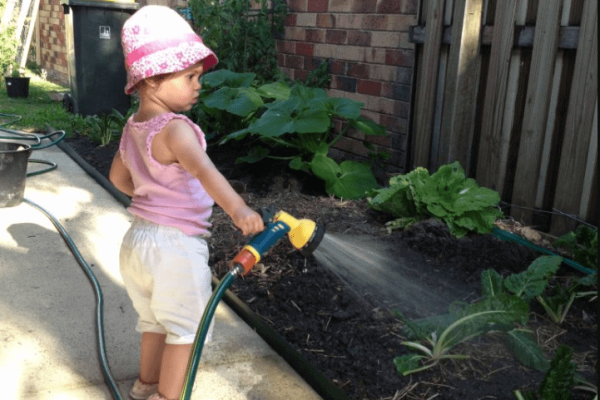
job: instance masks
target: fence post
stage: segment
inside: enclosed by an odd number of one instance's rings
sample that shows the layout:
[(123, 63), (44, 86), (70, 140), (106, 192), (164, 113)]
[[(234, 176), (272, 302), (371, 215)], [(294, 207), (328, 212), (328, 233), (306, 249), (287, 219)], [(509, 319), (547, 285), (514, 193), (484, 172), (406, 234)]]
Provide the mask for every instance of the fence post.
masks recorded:
[(538, 5), (537, 16), (531, 67), (525, 104), (525, 112), (521, 131), (517, 164), (514, 183), (512, 203), (517, 206), (511, 210), (511, 214), (518, 221), (530, 224), (532, 220), (539, 177), (544, 134), (546, 126), (553, 73), (558, 46), (561, 13), (563, 0), (545, 0)]
[(503, 134), (507, 131), (504, 123), (506, 101), (509, 83), (509, 76), (516, 20), (516, 12), (517, 0), (499, 0), (496, 6), (496, 11), (494, 23), (494, 33), (492, 39), (489, 66), (483, 110), (482, 123), (477, 160), (476, 179), (479, 184), (502, 193), (504, 184), (504, 172), (506, 168), (508, 153), (507, 149), (510, 138)]
[[(585, 207), (581, 202), (583, 196), (590, 188), (583, 188), (587, 177), (597, 175), (594, 171), (597, 167), (597, 150), (590, 147), (591, 135), (597, 135), (597, 122), (598, 74), (598, 5), (597, 0), (586, 0), (583, 12), (568, 111), (554, 203), (554, 208), (562, 212), (578, 216), (583, 219), (586, 215), (581, 215), (581, 208)], [(575, 221), (563, 217), (553, 216), (552, 221), (551, 232), (555, 234), (562, 234), (574, 229), (576, 225)], [(592, 195), (587, 192), (588, 198)]]
[(442, 40), (443, 29), (444, 5), (445, 1), (430, 1), (427, 8), (426, 19), (427, 28), (425, 42), (423, 52), (423, 60), (422, 64), (423, 68), (422, 79), (418, 84), (421, 89), (417, 94), (416, 103), (415, 123), (414, 136), (415, 140), (414, 161), (415, 166), (429, 167), (429, 161), (431, 141), (432, 126), (435, 108), (435, 97), (439, 63), (439, 57)]
[(481, 32), (482, 0), (460, 0), (455, 2), (452, 26), (452, 40), (448, 62), (447, 78), (445, 89), (439, 154), (435, 157), (437, 166), (458, 160), (464, 168), (467, 175), (469, 174), (476, 104), (480, 72), (480, 58), (479, 49)]

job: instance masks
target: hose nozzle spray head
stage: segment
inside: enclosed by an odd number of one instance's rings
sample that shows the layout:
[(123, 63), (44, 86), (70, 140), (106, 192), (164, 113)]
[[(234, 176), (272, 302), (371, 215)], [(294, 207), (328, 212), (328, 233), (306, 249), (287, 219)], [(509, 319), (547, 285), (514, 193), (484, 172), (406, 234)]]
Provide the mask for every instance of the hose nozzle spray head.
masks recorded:
[(260, 261), (262, 255), (278, 241), (282, 237), (287, 234), (291, 244), (305, 256), (311, 254), (318, 246), (323, 238), (325, 231), (324, 227), (308, 219), (296, 219), (289, 214), (282, 211), (275, 212), (274, 207), (268, 207), (259, 211), (267, 225), (264, 231), (252, 238), (250, 242), (239, 252), (229, 265), (235, 268), (242, 274), (248, 273), (253, 266)]
[(323, 226), (309, 219), (297, 219), (288, 214), (283, 211), (279, 211), (275, 216), (276, 220), (285, 222), (290, 228), (288, 235), (291, 244), (305, 256), (310, 255), (318, 246), (323, 238), (325, 231)]

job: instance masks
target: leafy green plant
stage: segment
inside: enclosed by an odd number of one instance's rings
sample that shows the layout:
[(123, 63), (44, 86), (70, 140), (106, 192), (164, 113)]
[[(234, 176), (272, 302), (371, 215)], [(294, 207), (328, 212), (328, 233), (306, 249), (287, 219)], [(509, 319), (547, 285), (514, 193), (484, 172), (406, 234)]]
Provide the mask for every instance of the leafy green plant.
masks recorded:
[[(190, 112), (190, 117), (204, 129), (210, 129), (206, 134), (209, 141), (221, 140), (225, 134), (237, 131), (246, 128), (257, 111), (267, 102), (276, 97), (289, 97), (289, 87), (278, 86), (277, 82), (259, 86), (255, 73), (236, 73), (226, 69), (221, 69), (207, 74), (202, 77), (202, 86), (198, 102)], [(283, 92), (279, 93), (281, 88)]]
[(538, 301), (543, 307), (552, 321), (559, 325), (563, 323), (567, 315), (572, 304), (575, 299), (590, 296), (597, 296), (597, 291), (590, 290), (586, 291), (579, 290), (580, 286), (591, 286), (597, 283), (597, 273), (594, 273), (582, 278), (576, 279), (572, 286), (566, 287), (560, 285), (554, 286), (552, 294), (541, 294), (536, 297)]
[(575, 231), (571, 231), (555, 240), (552, 246), (566, 248), (572, 258), (584, 266), (593, 270), (597, 270), (598, 266), (598, 230), (585, 225), (580, 225)]
[(575, 373), (576, 365), (571, 361), (573, 349), (565, 345), (560, 345), (554, 357), (551, 362), (549, 367), (539, 388), (537, 391), (529, 391), (521, 393), (518, 389), (514, 393), (518, 400), (570, 400), (572, 397), (572, 389), (575, 379)]
[[(359, 115), (363, 103), (343, 98), (329, 98), (324, 90), (297, 84), (290, 89), (289, 98), (276, 100), (265, 105), (266, 111), (245, 129), (229, 134), (228, 138), (243, 137), (249, 134), (255, 136), (264, 147), (259, 144), (255, 145), (250, 155), (239, 160), (247, 162), (256, 162), (268, 157), (290, 160), (289, 167), (296, 170), (309, 171), (325, 181), (327, 193), (338, 197), (353, 199), (364, 197), (366, 192), (377, 186), (377, 182), (368, 165), (353, 161), (345, 161), (339, 164), (327, 155), (330, 149), (351, 127), (361, 131), (366, 135), (386, 135), (385, 128)], [(347, 124), (338, 134), (332, 137), (334, 118), (345, 120)], [(277, 151), (281, 151), (282, 155), (273, 155)]]
[(117, 110), (114, 108), (110, 114), (107, 113), (103, 114), (99, 117), (95, 115), (85, 117), (83, 120), (85, 128), (82, 134), (89, 137), (94, 142), (104, 146), (108, 145), (112, 141), (118, 138), (122, 132), (122, 130), (129, 117), (134, 111), (134, 109), (129, 109), (125, 117)]
[[(286, 2), (278, 1), (257, 0), (258, 9), (251, 9), (249, 0), (230, 0), (218, 1), (190, 0), (188, 4), (192, 12), (194, 25), (206, 44), (216, 52), (220, 61), (220, 67), (237, 72), (254, 72), (261, 82), (274, 80), (278, 74), (275, 35), (283, 33), (283, 21), (287, 14)], [(272, 3), (270, 10), (268, 4)]]
[(433, 367), (441, 360), (451, 358), (465, 358), (465, 355), (453, 355), (448, 352), (456, 345), (472, 338), (490, 331), (502, 332), (506, 334), (507, 345), (513, 352), (518, 360), (526, 366), (544, 371), (548, 368), (548, 363), (529, 330), (514, 327), (515, 324), (526, 325), (529, 317), (529, 302), (536, 296), (543, 292), (550, 278), (557, 270), (561, 261), (560, 257), (542, 256), (535, 260), (526, 271), (503, 278), (497, 271), (492, 269), (484, 271), (481, 276), (483, 298), (477, 302), (465, 305), (455, 304), (449, 314), (418, 321), (410, 321), (398, 314), (405, 324), (402, 332), (410, 339), (426, 340), (430, 347), (416, 341), (404, 341), (403, 344), (421, 354), (412, 353), (394, 358), (394, 363), (398, 372), (406, 375)]
[[(394, 358), (394, 363), (398, 372), (404, 376), (431, 368), (438, 364), (442, 359), (464, 359), (469, 357), (459, 354), (449, 354), (450, 350), (457, 345), (483, 333), (488, 330), (493, 321), (494, 314), (506, 313), (506, 311), (483, 311), (469, 314), (457, 320), (442, 331), (438, 339), (438, 331), (431, 332), (429, 336), (425, 338), (430, 347), (415, 341), (403, 341), (402, 344), (421, 353), (419, 354), (412, 353)], [(418, 327), (406, 320), (408, 328), (418, 335), (422, 335), (422, 328)]]
[[(222, 143), (234, 139), (239, 140), (250, 138), (255, 140), (249, 145), (251, 149), (248, 155), (238, 158), (238, 162), (256, 163), (266, 158), (289, 160), (290, 168), (312, 173), (325, 181), (328, 194), (353, 199), (363, 197), (367, 191), (377, 186), (376, 180), (368, 165), (353, 161), (345, 161), (339, 164), (328, 156), (330, 148), (351, 128), (358, 129), (366, 135), (386, 135), (385, 129), (360, 115), (362, 104), (353, 100), (342, 98), (329, 98), (323, 89), (310, 88), (298, 83), (290, 88), (283, 80), (259, 86), (253, 83), (254, 74), (236, 74), (230, 71), (221, 70), (207, 75), (204, 80), (210, 91), (205, 95), (201, 95), (199, 103), (205, 115), (211, 114), (216, 120), (224, 120), (230, 115), (230, 120), (245, 127), (227, 135), (222, 139)], [(346, 121), (345, 127), (336, 135), (332, 136), (334, 118)]]
[(369, 193), (369, 204), (373, 209), (387, 213), (396, 218), (386, 224), (390, 229), (405, 228), (418, 221), (431, 217), (439, 219), (447, 225), (454, 236), (459, 238), (465, 236), (468, 232), (485, 233), (491, 232), (495, 222), (502, 214), (498, 207), (500, 199), (499, 195), (496, 191), (483, 187), (479, 187), (474, 179), (466, 177), (463, 169), (457, 161), (440, 167), (436, 173), (430, 175), (427, 169), (419, 167), (408, 173), (394, 176), (390, 179), (388, 187), (374, 190)]
[(0, 72), (2, 75), (6, 75), (12, 67), (13, 70), (18, 70), (15, 58), (17, 54), (18, 42), (14, 37), (14, 33), (15, 29), (14, 25), (10, 25), (0, 32)]

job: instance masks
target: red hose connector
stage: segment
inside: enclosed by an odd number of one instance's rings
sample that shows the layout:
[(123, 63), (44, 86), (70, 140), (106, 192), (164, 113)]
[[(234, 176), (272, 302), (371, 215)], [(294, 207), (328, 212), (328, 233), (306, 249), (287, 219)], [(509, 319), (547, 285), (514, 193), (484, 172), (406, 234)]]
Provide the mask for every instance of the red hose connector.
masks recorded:
[(230, 268), (238, 264), (244, 269), (242, 275), (246, 275), (258, 261), (254, 254), (248, 248), (244, 248), (238, 253), (230, 263)]

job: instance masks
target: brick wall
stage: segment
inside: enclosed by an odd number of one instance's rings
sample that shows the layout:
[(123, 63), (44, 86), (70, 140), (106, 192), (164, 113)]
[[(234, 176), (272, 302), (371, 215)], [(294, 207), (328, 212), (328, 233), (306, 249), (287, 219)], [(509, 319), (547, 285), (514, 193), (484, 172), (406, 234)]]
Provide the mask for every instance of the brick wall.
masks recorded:
[(386, 127), (389, 137), (365, 137), (359, 132), (351, 132), (338, 143), (338, 154), (360, 158), (367, 156), (368, 151), (363, 144), (363, 140), (370, 142), (378, 149), (391, 153), (393, 163), (398, 170), (403, 170), (406, 162), (409, 106), (414, 58), (414, 44), (408, 42), (408, 28), (416, 24), (418, 0), (286, 0), (292, 14), (286, 19), (283, 39), (277, 41), (278, 65), (291, 79), (303, 79), (324, 60), (329, 60), (329, 69), (332, 79), (328, 92), (331, 97), (345, 97), (364, 103), (363, 115)]
[(69, 75), (67, 57), (67, 45), (66, 40), (63, 9), (60, 4), (61, 0), (40, 0), (40, 6), (38, 15), (39, 33), (38, 41), (40, 58), (38, 62), (41, 68), (47, 70), (47, 78), (51, 81), (67, 86), (69, 85)]

